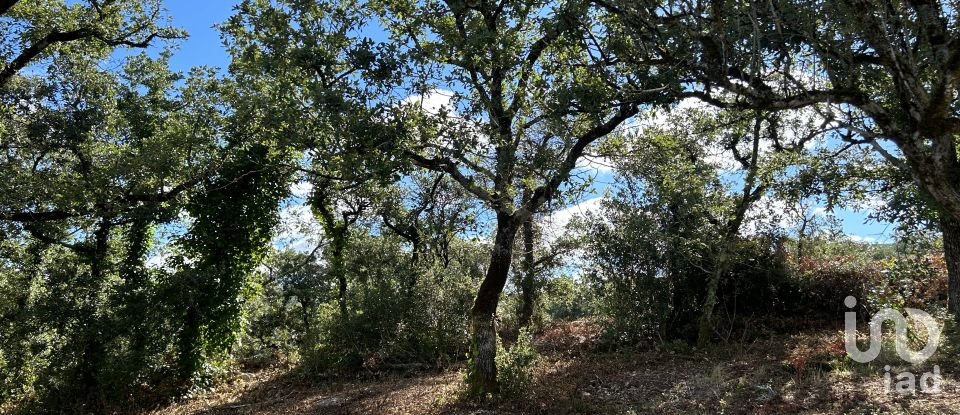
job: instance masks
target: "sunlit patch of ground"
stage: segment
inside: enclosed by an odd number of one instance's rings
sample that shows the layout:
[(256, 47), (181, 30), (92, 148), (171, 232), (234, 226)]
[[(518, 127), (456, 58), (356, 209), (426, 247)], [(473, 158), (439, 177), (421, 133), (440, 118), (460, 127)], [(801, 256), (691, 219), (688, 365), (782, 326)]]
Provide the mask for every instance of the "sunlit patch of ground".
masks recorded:
[[(481, 403), (463, 399), (462, 373), (456, 368), (441, 372), (393, 373), (376, 377), (369, 375), (356, 379), (308, 383), (289, 371), (267, 371), (245, 374), (238, 380), (189, 401), (159, 410), (154, 415), (195, 414), (286, 414), (302, 413), (343, 414), (502, 414), (538, 413), (547, 414), (697, 413), (772, 414), (896, 413), (911, 414), (960, 413), (960, 367), (945, 357), (913, 370), (918, 375), (938, 363), (943, 380), (940, 393), (895, 394), (886, 390), (883, 362), (859, 366), (843, 359), (842, 334), (839, 330), (819, 330), (799, 335), (775, 337), (745, 345), (719, 346), (708, 352), (673, 352), (666, 350), (619, 352), (600, 352), (598, 327), (588, 322), (580, 321), (549, 326), (535, 341), (543, 356), (535, 369), (535, 383), (518, 399)], [(909, 367), (892, 367), (893, 375)]]

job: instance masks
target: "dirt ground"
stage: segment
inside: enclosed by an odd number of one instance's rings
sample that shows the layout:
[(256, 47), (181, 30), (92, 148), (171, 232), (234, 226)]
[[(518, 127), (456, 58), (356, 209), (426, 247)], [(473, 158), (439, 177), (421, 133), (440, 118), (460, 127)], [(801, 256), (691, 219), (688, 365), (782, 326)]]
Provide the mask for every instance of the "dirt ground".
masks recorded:
[(867, 366), (844, 363), (842, 333), (838, 330), (817, 330), (799, 335), (777, 336), (748, 344), (720, 346), (705, 352), (659, 349), (646, 351), (604, 352), (598, 345), (599, 331), (594, 324), (582, 321), (552, 325), (536, 338), (541, 357), (535, 369), (533, 384), (516, 398), (481, 403), (463, 398), (462, 369), (381, 374), (362, 374), (353, 379), (307, 381), (295, 371), (274, 369), (240, 374), (236, 380), (193, 399), (154, 411), (153, 415), (210, 414), (646, 414), (730, 413), (735, 414), (875, 414), (879, 413), (912, 414), (960, 413), (959, 364), (947, 361), (933, 361), (920, 368), (891, 367), (892, 378), (905, 369), (918, 373), (938, 365), (942, 379), (939, 393), (897, 393), (886, 390), (884, 361)]

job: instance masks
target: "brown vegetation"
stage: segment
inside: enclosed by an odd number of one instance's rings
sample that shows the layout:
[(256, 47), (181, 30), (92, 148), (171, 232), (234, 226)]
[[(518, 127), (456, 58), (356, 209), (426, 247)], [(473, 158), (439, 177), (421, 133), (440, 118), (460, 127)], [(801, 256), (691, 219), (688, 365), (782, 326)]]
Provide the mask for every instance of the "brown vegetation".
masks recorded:
[(294, 372), (276, 369), (241, 374), (237, 380), (191, 400), (155, 411), (153, 415), (211, 414), (276, 414), (301, 413), (348, 414), (491, 414), (738, 413), (748, 414), (911, 413), (951, 413), (960, 410), (956, 373), (960, 372), (960, 366), (939, 362), (944, 379), (941, 394), (895, 395), (884, 390), (882, 366), (851, 367), (843, 363), (842, 331), (836, 328), (812, 330), (796, 335), (781, 335), (747, 344), (719, 346), (708, 351), (681, 351), (664, 348), (625, 352), (604, 352), (598, 325), (586, 320), (550, 325), (535, 340), (542, 357), (535, 370), (534, 383), (524, 397), (481, 404), (461, 397), (465, 388), (460, 367), (431, 371), (357, 374), (354, 378), (308, 382)]

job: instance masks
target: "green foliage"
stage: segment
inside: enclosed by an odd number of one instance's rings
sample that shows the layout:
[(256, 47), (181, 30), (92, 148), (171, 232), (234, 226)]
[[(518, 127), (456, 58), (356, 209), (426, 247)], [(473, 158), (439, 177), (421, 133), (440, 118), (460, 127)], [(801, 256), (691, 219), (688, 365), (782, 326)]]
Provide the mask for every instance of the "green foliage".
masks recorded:
[(551, 320), (570, 321), (594, 315), (596, 314), (597, 300), (594, 294), (584, 282), (571, 277), (561, 276), (547, 281), (543, 288), (542, 299), (542, 309)]
[(623, 166), (624, 172), (616, 194), (604, 202), (602, 213), (589, 217), (582, 224), (587, 240), (587, 256), (591, 266), (583, 277), (596, 293), (601, 314), (608, 317), (613, 325), (610, 331), (616, 341), (628, 343), (674, 337), (692, 323), (703, 298), (703, 289), (711, 262), (710, 252), (716, 251), (720, 230), (708, 221), (723, 199), (719, 182), (709, 167), (701, 163), (703, 149), (672, 135), (656, 134), (644, 140), (629, 140), (608, 144), (622, 147), (622, 154), (645, 154), (644, 158), (626, 158)]
[[(127, 52), (113, 54), (118, 46), (141, 48), (183, 34), (167, 26), (159, 1), (118, 1), (104, 2), (19, 2), (0, 19), (7, 36), (0, 43), (5, 69), (0, 78), (0, 144), (4, 149), (0, 170), (0, 256), (6, 268), (0, 283), (10, 300), (0, 301), (0, 323), (5, 329), (0, 367), (0, 400), (51, 411), (107, 412), (110, 408), (149, 404), (179, 394), (197, 371), (224, 365), (220, 352), (229, 348), (239, 324), (239, 299), (247, 287), (243, 276), (253, 268), (259, 247), (271, 236), (271, 214), (286, 186), (277, 169), (262, 169), (265, 164), (282, 165), (276, 157), (268, 157), (232, 126), (231, 83), (217, 77), (211, 69), (194, 69), (186, 76), (168, 70), (169, 51), (161, 49), (154, 57)], [(30, 58), (22, 68), (14, 56)], [(39, 38), (58, 39), (45, 46)]]
[[(778, 25), (745, 24), (770, 17), (750, 2), (703, 10), (700, 3), (384, 0), (361, 1), (245, 0), (221, 27), (232, 60), (227, 78), (206, 67), (183, 74), (169, 70), (170, 50), (129, 53), (184, 34), (168, 25), (159, 0), (21, 1), (0, 12), (0, 247), (0, 403), (0, 410), (100, 413), (153, 404), (209, 387), (234, 364), (296, 363), (315, 375), (459, 362), (468, 352), (469, 316), (500, 310), (499, 326), (520, 336), (496, 357), (501, 393), (518, 398), (529, 385), (537, 357), (530, 328), (520, 330), (516, 310), (536, 297), (534, 321), (602, 316), (616, 343), (658, 342), (680, 350), (699, 333), (728, 339), (754, 316), (836, 316), (843, 296), (857, 295), (864, 311), (942, 303), (947, 285), (943, 258), (918, 230), (955, 211), (955, 107), (948, 77), (930, 95), (943, 63), (931, 21), (940, 12), (897, 3), (862, 22), (849, 20), (848, 4), (776, 2)], [(571, 200), (593, 183), (579, 175), (578, 159), (596, 150), (615, 160), (620, 176), (600, 211), (581, 224), (585, 264), (578, 278), (546, 276), (570, 248), (533, 244), (514, 272), (521, 291), (501, 295), (518, 252), (510, 244), (519, 225)], [(811, 208), (867, 199), (874, 188), (888, 196), (874, 217), (900, 221), (908, 246), (869, 246), (839, 241)], [(292, 181), (314, 185), (306, 201), (322, 228), (324, 245), (311, 254), (269, 249)], [(662, 109), (686, 94), (753, 110), (678, 110), (662, 125), (622, 128), (644, 108)], [(804, 89), (793, 65), (816, 71), (837, 90), (810, 94), (809, 101), (843, 102), (841, 115), (824, 105), (809, 113), (782, 111), (808, 99), (802, 94), (779, 103), (776, 93)], [(910, 163), (878, 168), (880, 157), (846, 147), (837, 155), (830, 142), (860, 143), (893, 136)], [(813, 137), (834, 132), (834, 116), (845, 117), (849, 132), (812, 151)], [(902, 39), (905, 70), (889, 71), (882, 51), (899, 49), (887, 39)], [(494, 249), (473, 239), (495, 221), (476, 210), (494, 210), (498, 229)], [(448, 104), (437, 110), (415, 103), (432, 94), (450, 94)], [(757, 90), (768, 74), (753, 72), (767, 66), (781, 87)], [(376, 42), (365, 33), (378, 25), (390, 39)], [(786, 212), (758, 204), (766, 199), (787, 203)], [(789, 214), (801, 216), (797, 228), (781, 229)], [(811, 49), (810, 33), (829, 33)], [(733, 168), (714, 156), (730, 153)], [(926, 159), (949, 161), (933, 169)], [(879, 145), (869, 150), (896, 158)], [(874, 26), (893, 31), (876, 37)]]
[(344, 317), (338, 309), (336, 284), (328, 267), (319, 265), (307, 255), (284, 251), (271, 254), (266, 261), (267, 271), (261, 275), (262, 295), (245, 306), (248, 323), (239, 353), (246, 363), (261, 365), (286, 361), (300, 364), (301, 369), (312, 375), (348, 373), (361, 368), (374, 371), (409, 365), (443, 365), (460, 360), (466, 351), (467, 317), (472, 296), (482, 272), (484, 250), (468, 241), (454, 240), (449, 253), (449, 264), (434, 261), (413, 263), (409, 252), (404, 251), (402, 240), (395, 236), (374, 236), (357, 229), (352, 235), (345, 251), (344, 273), (350, 284), (347, 302), (350, 312)]
[(538, 361), (539, 355), (533, 343), (533, 335), (530, 328), (521, 329), (516, 341), (506, 350), (498, 340), (498, 350), (496, 358), (496, 365), (501, 396), (505, 398), (518, 398), (524, 396), (533, 380), (533, 368)]
[[(315, 357), (322, 356), (321, 360), (311, 363), (319, 369), (350, 370), (363, 366), (371, 369), (398, 364), (418, 362), (430, 365), (458, 360), (466, 350), (467, 317), (472, 294), (477, 282), (478, 261), (482, 260), (476, 247), (465, 244), (458, 247), (454, 259), (447, 268), (438, 265), (417, 269), (403, 252), (396, 238), (358, 237), (349, 251), (347, 271), (353, 284), (349, 301), (351, 309), (347, 319), (333, 316), (321, 327), (320, 344)], [(411, 273), (418, 273), (413, 286), (409, 285)]]
[(333, 282), (324, 268), (313, 255), (284, 250), (268, 253), (263, 265), (264, 271), (257, 273), (253, 281), (258, 288), (255, 294), (244, 306), (244, 330), (236, 355), (239, 360), (248, 365), (267, 365), (285, 362), (298, 362), (300, 349), (317, 341), (313, 336), (317, 333), (318, 316), (321, 306), (333, 298)]
[(186, 208), (193, 221), (187, 234), (180, 242), (185, 256), (175, 261), (180, 268), (165, 288), (174, 292), (179, 300), (179, 313), (175, 316), (183, 321), (178, 342), (178, 376), (186, 383), (199, 374), (205, 362), (217, 358), (232, 347), (241, 329), (240, 315), (242, 303), (252, 294), (248, 278), (264, 254), (278, 220), (278, 209), (281, 198), (287, 194), (290, 177), (290, 172), (282, 167), (288, 155), (260, 144), (256, 144), (239, 151), (235, 158), (224, 163), (218, 175), (205, 183), (199, 194)]
[[(790, 168), (804, 167), (803, 148), (807, 135), (789, 139), (780, 136), (786, 116), (696, 109), (679, 111), (668, 118), (675, 126), (648, 129), (642, 136), (627, 136), (605, 143), (607, 152), (614, 155), (620, 174), (613, 196), (604, 201), (602, 212), (587, 219), (583, 225), (590, 264), (584, 279), (597, 291), (601, 312), (610, 320), (610, 333), (616, 342), (688, 340), (696, 335), (699, 344), (719, 333), (717, 323), (733, 324), (727, 316), (759, 314), (773, 307), (777, 300), (774, 287), (787, 277), (782, 231), (771, 223), (783, 214), (759, 203), (776, 195), (770, 190), (790, 181)], [(773, 142), (770, 152), (759, 149), (765, 140)], [(718, 159), (717, 154), (729, 156), (729, 160)], [(753, 235), (745, 236), (748, 226)], [(729, 337), (730, 329), (721, 337)]]

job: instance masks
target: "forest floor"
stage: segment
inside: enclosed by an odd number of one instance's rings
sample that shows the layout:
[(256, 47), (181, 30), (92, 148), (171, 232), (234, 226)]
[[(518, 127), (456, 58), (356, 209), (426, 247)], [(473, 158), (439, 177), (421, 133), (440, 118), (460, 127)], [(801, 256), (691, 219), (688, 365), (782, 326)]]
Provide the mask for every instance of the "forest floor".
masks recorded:
[[(930, 370), (937, 363), (942, 379), (939, 393), (897, 393), (888, 391), (882, 359), (869, 365), (837, 364), (845, 359), (841, 329), (812, 329), (799, 335), (774, 335), (760, 341), (719, 346), (704, 352), (660, 350), (620, 352), (602, 351), (598, 326), (586, 321), (553, 324), (537, 336), (535, 343), (542, 357), (536, 365), (532, 385), (520, 397), (480, 403), (463, 398), (462, 368), (433, 371), (360, 375), (355, 378), (309, 382), (292, 370), (273, 369), (241, 374), (237, 379), (193, 399), (154, 411), (152, 415), (215, 414), (643, 414), (734, 413), (765, 414), (903, 413), (907, 414), (960, 413), (960, 365), (953, 361), (927, 362), (926, 367), (912, 371)], [(893, 379), (903, 370), (891, 360)]]

